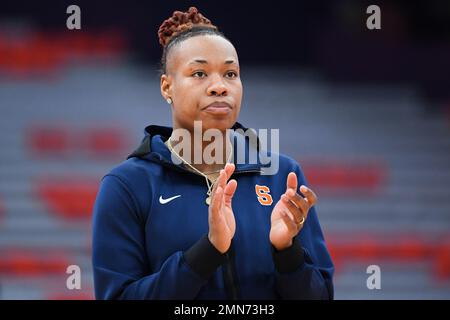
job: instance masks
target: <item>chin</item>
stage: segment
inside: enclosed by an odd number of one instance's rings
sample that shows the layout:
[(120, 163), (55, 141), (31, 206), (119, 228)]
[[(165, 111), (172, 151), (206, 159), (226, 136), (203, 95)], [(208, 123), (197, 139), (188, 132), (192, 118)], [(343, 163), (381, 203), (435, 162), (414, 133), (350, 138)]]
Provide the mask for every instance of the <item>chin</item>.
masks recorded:
[(203, 130), (212, 129), (212, 128), (217, 129), (223, 131), (232, 127), (234, 124), (236, 120), (235, 118), (231, 118), (227, 117), (229, 118), (219, 119), (204, 119), (203, 122)]

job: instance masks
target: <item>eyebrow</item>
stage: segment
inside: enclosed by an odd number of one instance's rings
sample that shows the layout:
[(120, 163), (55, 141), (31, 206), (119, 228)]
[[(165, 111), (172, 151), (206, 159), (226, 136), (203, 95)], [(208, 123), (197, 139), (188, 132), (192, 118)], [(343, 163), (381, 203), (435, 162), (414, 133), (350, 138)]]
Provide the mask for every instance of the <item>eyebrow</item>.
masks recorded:
[[(201, 59), (196, 59), (192, 61), (188, 65), (197, 63), (202, 64), (208, 64), (207, 60)], [(227, 60), (223, 63), (226, 64), (231, 64), (236, 63), (235, 60), (234, 60), (230, 59), (232, 60)]]

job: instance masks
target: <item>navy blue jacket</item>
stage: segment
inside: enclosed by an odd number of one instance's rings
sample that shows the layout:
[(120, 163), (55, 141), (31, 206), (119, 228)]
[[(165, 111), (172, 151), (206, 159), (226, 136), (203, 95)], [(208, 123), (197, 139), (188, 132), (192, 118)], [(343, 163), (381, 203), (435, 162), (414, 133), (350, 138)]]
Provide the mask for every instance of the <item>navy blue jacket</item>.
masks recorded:
[[(207, 187), (204, 178), (171, 161), (171, 154), (164, 143), (172, 132), (172, 128), (152, 125), (145, 129), (146, 135), (138, 149), (123, 162), (103, 177), (96, 199), (93, 216), (93, 267), (96, 299), (333, 299), (332, 279), (334, 268), (325, 244), (315, 207), (311, 208), (304, 226), (290, 248), (278, 252), (270, 243), (269, 236), (271, 211), (286, 189), (286, 179), (289, 172), (293, 171), (297, 174), (299, 186), (307, 183), (298, 163), (287, 156), (279, 155), (279, 172), (275, 175), (261, 175), (262, 164), (237, 164), (232, 177), (238, 184), (232, 205), (236, 222), (236, 231), (229, 251), (222, 255), (208, 240), (208, 207), (205, 203)], [(255, 191), (255, 185), (267, 186), (273, 199), (272, 205), (261, 205)], [(161, 203), (160, 197), (165, 199), (181, 195), (167, 203)], [(232, 128), (244, 128), (237, 123)], [(250, 140), (241, 135), (248, 145)]]

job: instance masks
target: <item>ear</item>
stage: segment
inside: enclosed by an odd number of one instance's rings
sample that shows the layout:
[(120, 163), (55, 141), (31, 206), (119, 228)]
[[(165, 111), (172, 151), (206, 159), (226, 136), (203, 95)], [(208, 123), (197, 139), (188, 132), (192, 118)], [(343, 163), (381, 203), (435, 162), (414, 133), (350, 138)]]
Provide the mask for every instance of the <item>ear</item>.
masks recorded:
[(160, 80), (160, 87), (162, 96), (166, 101), (169, 97), (173, 99), (172, 94), (172, 77), (166, 74), (162, 74)]

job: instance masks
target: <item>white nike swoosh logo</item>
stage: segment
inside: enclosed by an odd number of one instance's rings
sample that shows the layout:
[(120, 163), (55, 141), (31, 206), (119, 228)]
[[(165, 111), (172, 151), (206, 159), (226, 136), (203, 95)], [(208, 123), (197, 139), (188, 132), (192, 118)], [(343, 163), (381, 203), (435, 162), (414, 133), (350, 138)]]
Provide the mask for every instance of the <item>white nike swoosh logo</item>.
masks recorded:
[(161, 204), (165, 204), (181, 196), (182, 195), (178, 195), (165, 199), (163, 199), (161, 195), (159, 198), (160, 205)]

